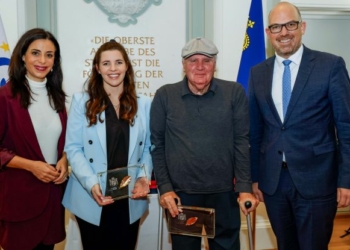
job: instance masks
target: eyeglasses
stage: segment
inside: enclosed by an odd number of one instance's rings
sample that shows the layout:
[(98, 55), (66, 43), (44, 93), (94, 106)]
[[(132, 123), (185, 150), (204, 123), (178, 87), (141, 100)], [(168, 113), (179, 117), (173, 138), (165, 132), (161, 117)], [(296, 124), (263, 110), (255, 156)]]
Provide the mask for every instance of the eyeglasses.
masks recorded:
[(282, 24), (273, 24), (269, 26), (268, 27), (271, 33), (275, 34), (276, 33), (280, 33), (284, 27), (289, 31), (293, 31), (297, 29), (298, 29), (298, 25), (303, 21), (299, 20), (301, 21), (292, 21)]

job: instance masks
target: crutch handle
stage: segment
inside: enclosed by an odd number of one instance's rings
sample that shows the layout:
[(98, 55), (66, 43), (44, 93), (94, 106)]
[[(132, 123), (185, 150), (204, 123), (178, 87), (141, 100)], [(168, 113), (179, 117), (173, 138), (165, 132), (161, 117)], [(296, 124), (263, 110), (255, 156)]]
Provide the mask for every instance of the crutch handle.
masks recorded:
[[(249, 244), (249, 249), (252, 250), (253, 250), (253, 240), (252, 233), (251, 222), (250, 215), (248, 212), (247, 217), (247, 224), (248, 228)], [(246, 209), (248, 209), (252, 207), (252, 205), (251, 201), (246, 201), (245, 204), (244, 203)]]
[(245, 204), (244, 204), (246, 209), (247, 209), (251, 208), (252, 204), (251, 201), (246, 201)]

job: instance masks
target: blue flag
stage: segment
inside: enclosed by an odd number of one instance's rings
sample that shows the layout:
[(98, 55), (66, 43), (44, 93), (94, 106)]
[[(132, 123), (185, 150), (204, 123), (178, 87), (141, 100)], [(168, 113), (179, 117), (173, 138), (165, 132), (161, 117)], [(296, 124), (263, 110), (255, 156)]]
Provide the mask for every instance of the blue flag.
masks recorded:
[(8, 43), (6, 38), (5, 33), (2, 22), (1, 17), (0, 18), (0, 87), (4, 85), (8, 79), (8, 68), (10, 60), (10, 52)]
[(252, 0), (251, 3), (248, 21), (247, 24), (247, 28), (244, 40), (243, 48), (237, 80), (237, 82), (241, 83), (247, 92), (248, 90), (248, 84), (250, 68), (255, 65), (261, 62), (266, 59), (265, 49), (264, 30), (263, 19), (262, 4), (262, 0)]

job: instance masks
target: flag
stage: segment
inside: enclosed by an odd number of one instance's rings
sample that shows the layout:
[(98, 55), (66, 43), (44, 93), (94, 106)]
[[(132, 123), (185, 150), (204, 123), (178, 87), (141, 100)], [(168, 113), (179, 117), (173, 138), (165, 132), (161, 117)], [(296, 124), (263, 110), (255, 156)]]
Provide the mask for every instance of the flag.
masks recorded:
[(1, 16), (0, 19), (0, 86), (6, 85), (5, 84), (8, 79), (8, 68), (10, 60), (10, 52), (6, 37), (4, 28), (2, 23)]
[(248, 21), (247, 24), (247, 28), (244, 40), (242, 53), (238, 75), (237, 82), (241, 83), (247, 92), (248, 88), (248, 84), (250, 68), (255, 65), (261, 62), (266, 59), (265, 49), (264, 30), (263, 19), (262, 4), (262, 0), (252, 0), (251, 3)]

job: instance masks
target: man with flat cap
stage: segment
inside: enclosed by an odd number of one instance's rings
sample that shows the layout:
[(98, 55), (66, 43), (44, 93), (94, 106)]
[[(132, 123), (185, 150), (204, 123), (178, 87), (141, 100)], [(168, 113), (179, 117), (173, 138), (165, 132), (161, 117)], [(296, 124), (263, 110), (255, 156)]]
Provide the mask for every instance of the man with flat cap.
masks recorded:
[[(163, 208), (168, 209), (172, 217), (176, 217), (179, 213), (177, 205), (215, 208), (215, 237), (209, 240), (210, 250), (239, 250), (240, 213), (239, 208), (246, 214), (255, 209), (259, 201), (252, 195), (249, 156), (249, 120), (247, 99), (243, 88), (240, 84), (214, 78), (218, 51), (216, 47), (210, 40), (203, 38), (196, 38), (189, 41), (182, 49), (183, 67), (185, 75), (184, 79), (178, 83), (165, 85), (157, 90), (151, 108), (151, 126), (152, 156), (155, 175), (160, 195), (160, 204)], [(201, 237), (196, 237), (171, 234), (173, 250), (192, 250), (201, 249)], [(246, 209), (244, 205), (245, 201), (251, 201), (252, 205), (251, 209)]]

